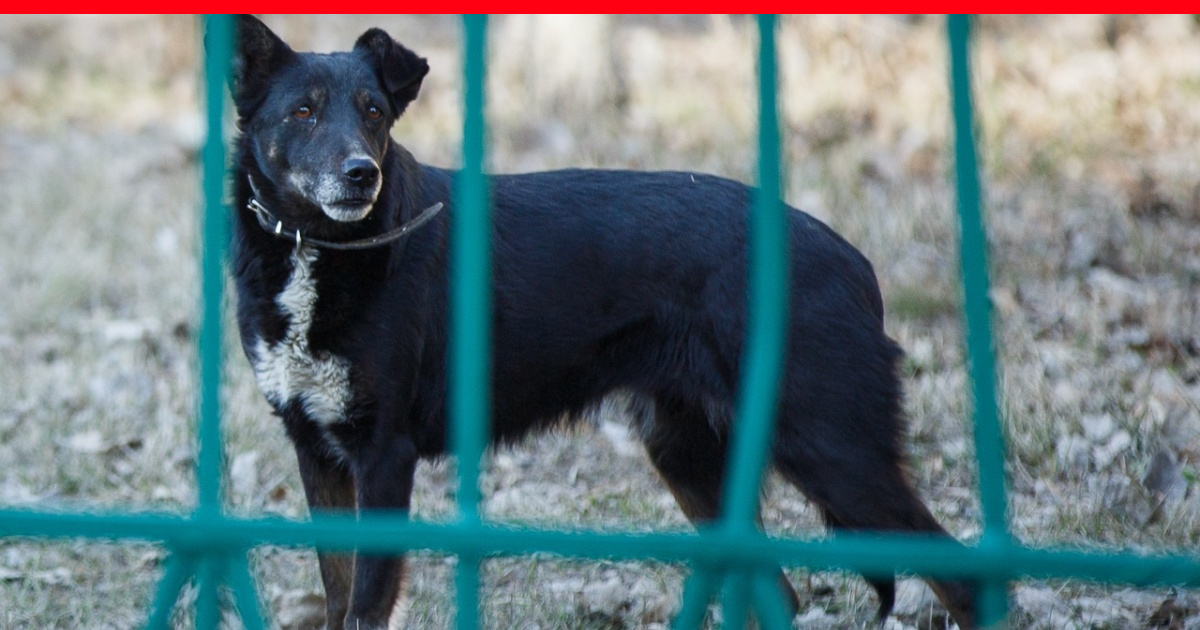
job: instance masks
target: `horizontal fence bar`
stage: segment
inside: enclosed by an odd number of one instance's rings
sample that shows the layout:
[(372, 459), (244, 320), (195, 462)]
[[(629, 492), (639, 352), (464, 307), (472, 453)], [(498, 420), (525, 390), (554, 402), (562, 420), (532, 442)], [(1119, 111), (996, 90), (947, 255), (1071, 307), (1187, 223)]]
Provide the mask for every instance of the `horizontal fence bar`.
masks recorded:
[(466, 527), (453, 524), (413, 522), (398, 515), (319, 516), (305, 523), (280, 519), (193, 518), (156, 514), (86, 514), (1, 510), (0, 537), (132, 539), (163, 543), (185, 554), (224, 554), (266, 544), (386, 553), (426, 550), (487, 556), (547, 554), (589, 559), (651, 559), (668, 562), (691, 562), (748, 569), (779, 565), (801, 565), (814, 569), (842, 569), (875, 575), (899, 571), (939, 577), (1011, 578), (1075, 577), (1097, 581), (1200, 587), (1200, 556), (1088, 552), (1075, 550), (1033, 549), (1000, 543), (968, 547), (941, 538), (902, 534), (874, 535), (839, 533), (837, 539), (806, 541), (745, 534), (728, 535), (715, 528), (702, 533), (611, 533), (591, 531), (537, 530), (478, 524)]

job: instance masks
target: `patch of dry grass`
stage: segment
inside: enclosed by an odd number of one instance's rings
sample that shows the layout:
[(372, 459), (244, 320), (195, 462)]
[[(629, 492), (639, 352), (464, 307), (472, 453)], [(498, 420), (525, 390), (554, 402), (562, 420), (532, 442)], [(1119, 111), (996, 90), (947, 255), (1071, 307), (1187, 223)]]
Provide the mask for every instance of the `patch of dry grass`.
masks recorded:
[[(1200, 177), (1194, 151), (1200, 136), (1200, 34), (1187, 17), (984, 18), (977, 29), (976, 77), (1010, 486), (1011, 528), (1025, 543), (1103, 549), (1194, 550), (1200, 530), (1196, 479), (1200, 447)], [(195, 153), (198, 141), (195, 25), (179, 17), (70, 18), (12, 17), (0, 24), (0, 186), (1, 282), (0, 320), (0, 504), (62, 508), (187, 509), (194, 503), (193, 380)], [(966, 539), (979, 534), (959, 302), (956, 218), (948, 180), (946, 62), (940, 19), (820, 17), (784, 19), (779, 36), (787, 199), (833, 225), (875, 262), (889, 309), (888, 329), (910, 353), (905, 364), (914, 480), (944, 523)], [(491, 164), (497, 172), (584, 166), (699, 169), (749, 181), (754, 173), (754, 30), (745, 18), (521, 18), (496, 19), (490, 44)], [(658, 530), (688, 527), (639, 451), (609, 428), (549, 436), (504, 450), (492, 457), (484, 482), (488, 518), (538, 527)], [(0, 540), (0, 626), (130, 627), (142, 620), (164, 553), (155, 546)], [(485, 619), (495, 628), (654, 627), (675, 611), (683, 568), (652, 563), (593, 563), (538, 556), (488, 561), (483, 579)], [(455, 164), (461, 115), (456, 24), (447, 17), (268, 18), (297, 49), (344, 49), (362, 29), (378, 24), (429, 58), (434, 72), (394, 135), (425, 162)], [(303, 518), (306, 513), (291, 451), (230, 337), (226, 401), (227, 498), (231, 512)], [(1015, 594), (1014, 628), (1126, 627), (1143, 624), (1166, 592), (1063, 581), (1025, 584)], [(312, 552), (263, 547), (252, 555), (263, 602), (277, 624), (303, 628), (302, 611), (319, 584)], [(853, 576), (793, 570), (810, 627), (863, 624), (874, 606), (869, 588)], [(426, 552), (413, 560), (414, 623), (438, 628), (454, 616), (449, 587), (453, 559)], [(763, 513), (771, 533), (789, 536), (821, 536), (818, 516), (797, 492), (772, 480)], [(453, 463), (421, 465), (414, 517), (438, 521), (452, 514)], [(924, 627), (931, 617), (914, 609), (890, 623), (893, 628)], [(1165, 460), (1167, 485), (1146, 484)]]

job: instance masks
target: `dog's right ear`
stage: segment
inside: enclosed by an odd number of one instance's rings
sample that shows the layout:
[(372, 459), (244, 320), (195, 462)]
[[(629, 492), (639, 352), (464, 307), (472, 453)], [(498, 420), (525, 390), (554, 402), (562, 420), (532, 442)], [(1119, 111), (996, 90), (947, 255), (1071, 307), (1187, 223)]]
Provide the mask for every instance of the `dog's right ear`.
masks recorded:
[(241, 113), (263, 93), (271, 76), (287, 63), (297, 54), (261, 21), (251, 15), (240, 15), (236, 17), (234, 46), (230, 78), (230, 89), (235, 104)]

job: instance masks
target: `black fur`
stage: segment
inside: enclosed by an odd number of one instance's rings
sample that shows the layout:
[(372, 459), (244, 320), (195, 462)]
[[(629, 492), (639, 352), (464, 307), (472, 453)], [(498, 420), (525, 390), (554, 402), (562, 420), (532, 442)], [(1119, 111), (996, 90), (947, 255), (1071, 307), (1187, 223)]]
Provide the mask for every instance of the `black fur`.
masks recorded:
[[(429, 66), (377, 28), (363, 34), (351, 53), (296, 54), (255, 18), (239, 20), (232, 89), (241, 131), (235, 152), (236, 219), (233, 252), (242, 343), (296, 448), (312, 509), (408, 509), (416, 459), (441, 455), (446, 449), (447, 231), (454, 212), (451, 171), (420, 164), (388, 135), (391, 125), (416, 95)], [(568, 170), (489, 178), (493, 205), (493, 439), (511, 439), (581, 413), (613, 392), (624, 392), (636, 405), (639, 428), (653, 462), (689, 517), (700, 522), (716, 516), (745, 332), (747, 210), (752, 190), (732, 180), (692, 173)], [(870, 263), (844, 239), (804, 212), (788, 210), (787, 233), (790, 270), (788, 334), (773, 456), (777, 469), (820, 507), (831, 527), (944, 532), (912, 490), (903, 472), (901, 388), (895, 367), (902, 352), (884, 333), (882, 301)], [(308, 329), (277, 299), (291, 278), (298, 278), (295, 245), (269, 235), (243, 207), (255, 195), (290, 228), (328, 240), (361, 238), (394, 228), (436, 202), (448, 204), (443, 213), (399, 243), (361, 252), (318, 251), (310, 270), (316, 297)], [(358, 629), (385, 625), (401, 590), (402, 560), (321, 554), (330, 623)], [(330, 360), (348, 375), (350, 395), (329, 397), (337, 418), (319, 415), (303, 368)], [(971, 625), (973, 594), (963, 582), (935, 582), (935, 587), (962, 627)], [(264, 355), (298, 329), (306, 342), (298, 362), (264, 362)], [(378, 194), (346, 164), (374, 164)], [(889, 612), (894, 588), (890, 580), (872, 582), (881, 595), (880, 615)], [(361, 199), (370, 197), (370, 213), (358, 220), (334, 220), (339, 212), (357, 213)]]

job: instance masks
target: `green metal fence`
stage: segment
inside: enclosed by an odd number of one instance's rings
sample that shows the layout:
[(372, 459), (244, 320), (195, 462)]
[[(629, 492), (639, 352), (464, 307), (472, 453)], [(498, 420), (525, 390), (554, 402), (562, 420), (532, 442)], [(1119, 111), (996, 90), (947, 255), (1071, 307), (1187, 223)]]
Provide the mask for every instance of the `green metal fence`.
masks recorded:
[(481, 522), (477, 481), (487, 433), (488, 385), (489, 241), (487, 185), (481, 170), (485, 153), (484, 89), (487, 19), (482, 16), (465, 16), (463, 170), (456, 184), (456, 211), (452, 234), (452, 444), (459, 463), (459, 521), (441, 526), (370, 514), (358, 518), (316, 514), (308, 523), (229, 517), (222, 511), (219, 389), (224, 246), (228, 230), (228, 209), (221, 205), (226, 152), (221, 139), (224, 81), (230, 62), (232, 19), (221, 16), (206, 19), (210, 42), (205, 69), (209, 136), (203, 151), (203, 230), (199, 416), (198, 507), (189, 515), (130, 513), (86, 514), (0, 509), (0, 536), (159, 541), (171, 551), (149, 618), (150, 628), (166, 628), (180, 591), (192, 579), (199, 585), (195, 614), (197, 628), (217, 628), (221, 614), (220, 586), (229, 588), (244, 625), (252, 630), (264, 627), (247, 561), (248, 550), (262, 544), (398, 553), (413, 549), (434, 549), (457, 555), (457, 626), (466, 630), (478, 627), (479, 564), (485, 557), (545, 552), (581, 558), (614, 558), (688, 562), (693, 566), (675, 628), (698, 628), (712, 597), (721, 592), (726, 627), (739, 628), (752, 611), (766, 628), (791, 627), (774, 574), (779, 564), (880, 574), (898, 571), (977, 580), (981, 587), (980, 625), (1002, 627), (1007, 608), (1005, 583), (1019, 577), (1073, 577), (1114, 582), (1200, 586), (1200, 557), (1180, 555), (1143, 556), (1029, 549), (1013, 542), (1007, 530), (1003, 443), (997, 409), (986, 259), (970, 89), (969, 18), (951, 15), (947, 21), (963, 278), (984, 532), (978, 545), (964, 548), (948, 541), (909, 535), (840, 535), (834, 540), (804, 542), (766, 538), (755, 526), (754, 515), (771, 427), (785, 314), (784, 291), (773, 289), (787, 282), (779, 188), (779, 137), (776, 113), (775, 17), (759, 16), (759, 189), (751, 219), (750, 306), (751, 329), (736, 410), (738, 420), (721, 520), (698, 534), (606, 534), (507, 528)]

